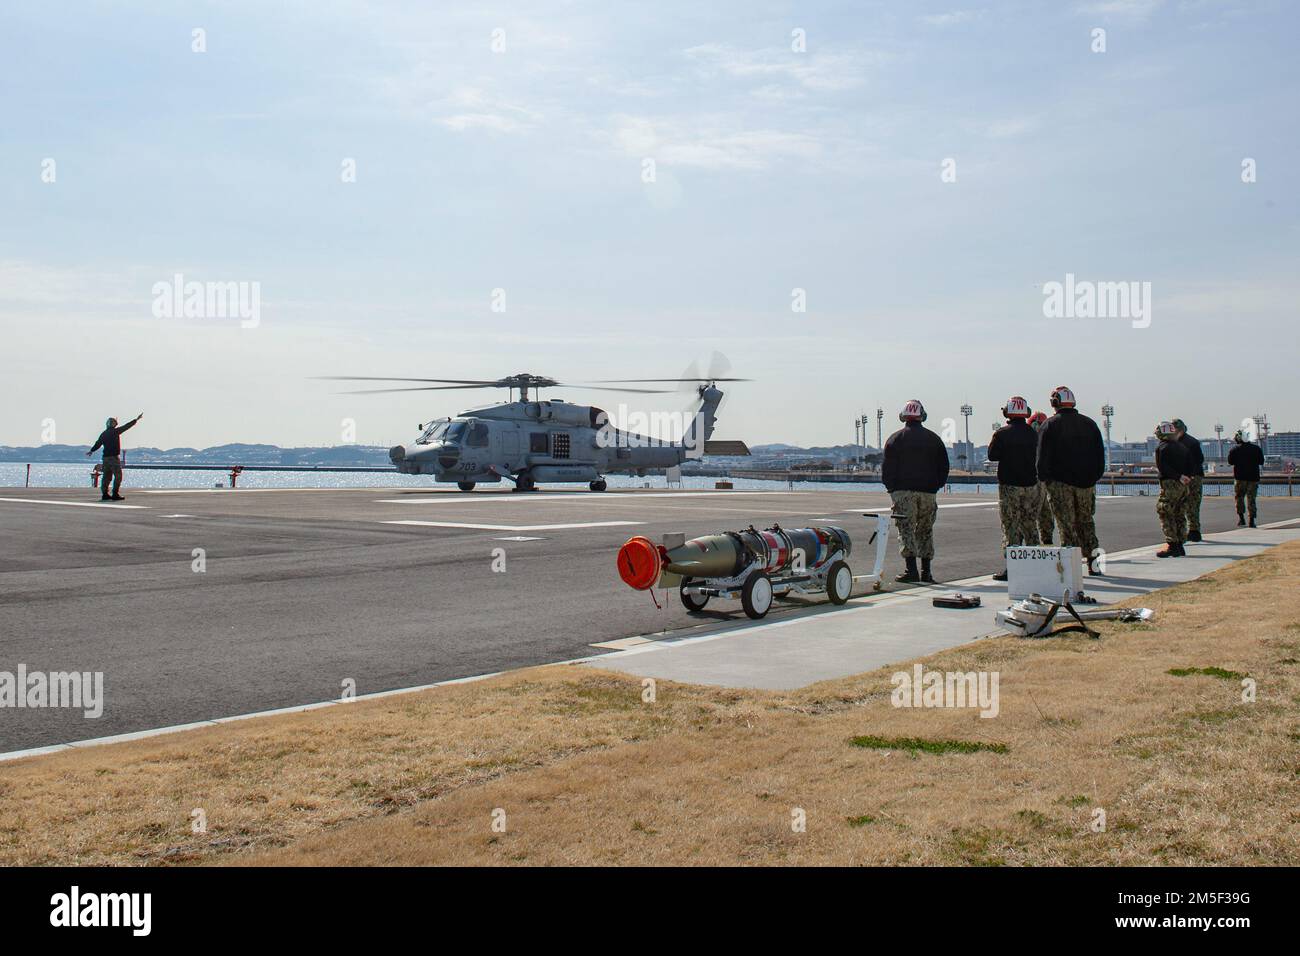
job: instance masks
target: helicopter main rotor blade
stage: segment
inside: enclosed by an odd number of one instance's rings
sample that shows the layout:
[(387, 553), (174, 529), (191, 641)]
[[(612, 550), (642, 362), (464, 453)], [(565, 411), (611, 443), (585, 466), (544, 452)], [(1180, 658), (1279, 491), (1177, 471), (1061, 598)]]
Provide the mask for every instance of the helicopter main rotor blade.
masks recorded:
[(496, 383), (484, 383), (486, 384), (431, 386), (378, 389), (354, 390), (342, 392), (336, 394), (374, 394), (438, 390), (457, 390), (496, 387)]
[(692, 377), (688, 378), (660, 378), (613, 380), (598, 380), (607, 383), (680, 383), (691, 382), (698, 383), (721, 382), (742, 382), (753, 381), (750, 379), (725, 377), (707, 378), (703, 377), (697, 378)]
[(603, 391), (631, 393), (658, 394), (664, 394), (672, 390), (660, 389), (647, 389), (607, 387), (597, 385), (571, 384), (559, 383), (554, 386), (546, 386), (549, 388), (573, 388)]
[(314, 380), (349, 381), (382, 381), (405, 382), (432, 382), (447, 383), (471, 387), (482, 386), (488, 386), (497, 384), (496, 380), (453, 380), (430, 378), (393, 377), (349, 376), (314, 376)]

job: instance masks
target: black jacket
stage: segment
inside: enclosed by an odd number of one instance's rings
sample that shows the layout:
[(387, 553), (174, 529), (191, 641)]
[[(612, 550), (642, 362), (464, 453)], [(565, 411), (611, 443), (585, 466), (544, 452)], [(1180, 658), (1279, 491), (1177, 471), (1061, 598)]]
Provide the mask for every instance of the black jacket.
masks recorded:
[(103, 457), (120, 456), (121, 450), (120, 435), (135, 425), (137, 420), (133, 420), (123, 425), (106, 429), (99, 437), (90, 451), (91, 453), (103, 446)]
[(1229, 452), (1227, 461), (1233, 468), (1235, 480), (1258, 481), (1260, 477), (1261, 468), (1264, 462), (1264, 456), (1260, 447), (1252, 442), (1247, 441), (1236, 445)]
[(1013, 419), (1005, 426), (996, 430), (988, 446), (988, 460), (998, 462), (998, 482), (1002, 484), (1025, 487), (1037, 486), (1036, 461), (1038, 434), (1022, 419)]
[(918, 422), (910, 422), (889, 437), (885, 444), (882, 471), (882, 479), (888, 492), (907, 490), (934, 493), (945, 485), (949, 470), (948, 450), (937, 434), (925, 428)]
[(1192, 467), (1191, 459), (1187, 445), (1176, 439), (1160, 440), (1155, 451), (1155, 463), (1161, 479), (1172, 479), (1177, 480), (1184, 476), (1190, 476)]
[(1061, 482), (1080, 488), (1093, 487), (1105, 472), (1105, 449), (1100, 430), (1093, 420), (1074, 409), (1062, 409), (1045, 422), (1039, 436), (1037, 459), (1037, 473), (1040, 480)]
[(1188, 452), (1188, 475), (1195, 477), (1203, 477), (1205, 473), (1204, 466), (1204, 454), (1200, 441), (1185, 432), (1182, 437), (1178, 440)]

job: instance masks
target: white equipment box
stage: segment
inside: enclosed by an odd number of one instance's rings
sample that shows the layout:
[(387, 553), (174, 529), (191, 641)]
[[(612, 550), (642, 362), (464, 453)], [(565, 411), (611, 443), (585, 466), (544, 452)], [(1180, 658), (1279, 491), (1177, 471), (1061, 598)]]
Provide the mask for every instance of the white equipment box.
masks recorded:
[(1016, 546), (1006, 548), (1009, 597), (1014, 600), (1023, 599), (1035, 594), (1057, 601), (1067, 592), (1072, 600), (1083, 594), (1083, 562), (1081, 549), (1076, 547)]

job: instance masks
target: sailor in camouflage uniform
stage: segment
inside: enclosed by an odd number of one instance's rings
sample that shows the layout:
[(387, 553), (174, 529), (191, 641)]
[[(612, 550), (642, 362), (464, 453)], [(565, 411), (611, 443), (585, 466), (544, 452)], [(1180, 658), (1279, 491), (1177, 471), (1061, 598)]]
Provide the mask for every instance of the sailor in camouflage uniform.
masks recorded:
[(1063, 546), (1081, 548), (1090, 575), (1100, 576), (1100, 549), (1095, 528), (1095, 485), (1105, 472), (1105, 450), (1099, 427), (1092, 419), (1078, 412), (1074, 395), (1068, 387), (1060, 386), (1052, 391), (1050, 401), (1056, 412), (1044, 425), (1039, 436), (1037, 471), (1039, 479), (1046, 482), (1055, 520), (1060, 527)]
[[(1037, 485), (1039, 500), (1037, 521), (1040, 543), (1049, 546), (1053, 544), (1054, 530), (1054, 523), (1049, 496), (1045, 482), (1039, 481)], [(1034, 429), (1036, 433), (1040, 433), (1047, 420), (1047, 415), (1041, 411), (1033, 413), (1028, 422)]]
[(1165, 548), (1155, 554), (1158, 558), (1181, 557), (1186, 555), (1184, 543), (1187, 539), (1186, 501), (1191, 480), (1191, 458), (1185, 445), (1180, 441), (1176, 424), (1171, 422), (1161, 422), (1155, 433), (1159, 443), (1155, 452), (1155, 461), (1160, 481), (1160, 492), (1157, 504), (1157, 512), (1166, 542)]
[[(1004, 559), (1008, 546), (1039, 545), (1038, 520), (1041, 499), (1036, 471), (1037, 434), (1027, 423), (1031, 410), (1023, 396), (1013, 396), (1001, 410), (1009, 424), (995, 431), (988, 446), (988, 460), (998, 462), (999, 502), (1003, 533), (1002, 544)], [(994, 580), (1008, 580), (1005, 565), (1003, 571), (993, 574)]]
[(1179, 417), (1172, 420), (1177, 439), (1188, 452), (1188, 472), (1190, 480), (1187, 486), (1187, 496), (1183, 507), (1188, 530), (1186, 541), (1197, 542), (1202, 541), (1200, 515), (1202, 500), (1204, 470), (1204, 454), (1200, 441), (1187, 433), (1185, 423)]
[[(922, 426), (927, 416), (920, 400), (908, 401), (898, 417), (905, 425), (885, 442), (882, 481), (890, 494), (901, 541), (901, 550), (907, 569), (895, 579), (903, 583), (922, 582), (933, 583), (931, 561), (934, 555), (933, 527), (937, 514), (936, 492), (947, 482), (949, 466), (947, 450), (939, 436)], [(918, 558), (922, 565), (918, 573)]]
[(1243, 431), (1239, 430), (1233, 435), (1234, 446), (1229, 452), (1227, 462), (1233, 467), (1234, 477), (1234, 497), (1239, 526), (1245, 525), (1248, 510), (1250, 527), (1256, 527), (1258, 487), (1264, 462), (1264, 456), (1259, 446), (1248, 440)]

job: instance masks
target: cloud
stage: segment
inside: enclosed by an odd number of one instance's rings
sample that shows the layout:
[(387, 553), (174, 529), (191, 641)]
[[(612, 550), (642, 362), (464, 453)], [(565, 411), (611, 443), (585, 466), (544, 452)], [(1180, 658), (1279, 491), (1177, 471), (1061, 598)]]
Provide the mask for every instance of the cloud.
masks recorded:
[(1079, 3), (1075, 8), (1077, 13), (1082, 14), (1108, 16), (1133, 20), (1146, 20), (1163, 4), (1164, 0), (1090, 0), (1090, 2)]
[(459, 88), (434, 106), (440, 110), (461, 110), (439, 116), (436, 121), (452, 130), (486, 129), (503, 133), (519, 132), (539, 125), (542, 120), (542, 114), (472, 88)]
[(680, 117), (653, 119), (645, 117), (617, 117), (614, 143), (630, 155), (653, 158), (665, 164), (690, 167), (720, 169), (762, 169), (774, 162), (786, 159), (816, 159), (822, 152), (820, 143), (809, 135), (769, 129), (746, 129), (729, 127), (726, 120), (714, 118)]
[(768, 85), (775, 80), (784, 80), (807, 90), (823, 92), (850, 89), (865, 82), (865, 64), (861, 56), (839, 53), (798, 53), (788, 49), (774, 48), (752, 51), (742, 51), (723, 44), (704, 44), (686, 49), (683, 53), (707, 74), (720, 73), (734, 78), (758, 80)]
[(524, 105), (518, 100), (476, 86), (460, 86), (447, 89), (442, 75), (425, 64), (401, 74), (385, 76), (376, 82), (382, 95), (404, 112), (421, 120), (434, 122), (454, 131), (485, 130), (500, 133), (517, 133), (540, 126), (544, 117), (540, 111)]
[(928, 25), (938, 27), (945, 27), (954, 26), (973, 21), (983, 15), (983, 9), (977, 10), (962, 10), (921, 16), (921, 20)]

